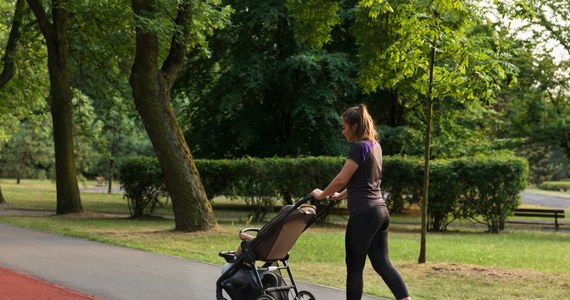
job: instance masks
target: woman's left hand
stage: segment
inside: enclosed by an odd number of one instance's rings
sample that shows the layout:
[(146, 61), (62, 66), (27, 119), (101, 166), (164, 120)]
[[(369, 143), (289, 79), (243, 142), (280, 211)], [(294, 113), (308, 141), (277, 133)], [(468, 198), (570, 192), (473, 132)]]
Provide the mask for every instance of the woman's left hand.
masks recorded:
[(319, 189), (314, 189), (311, 193), (311, 195), (314, 199), (319, 200), (323, 199), (325, 197), (321, 194), (323, 194), (323, 191)]

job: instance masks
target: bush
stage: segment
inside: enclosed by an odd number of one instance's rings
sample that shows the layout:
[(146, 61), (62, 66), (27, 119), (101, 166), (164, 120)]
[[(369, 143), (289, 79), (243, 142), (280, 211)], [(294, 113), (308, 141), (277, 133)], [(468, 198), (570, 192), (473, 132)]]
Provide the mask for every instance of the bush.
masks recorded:
[(145, 157), (135, 157), (125, 160), (120, 166), (120, 180), (125, 192), (124, 196), (127, 200), (131, 216), (135, 218), (146, 216), (153, 214), (157, 206), (161, 205), (160, 200), (168, 196), (164, 178), (159, 164), (157, 158)]
[[(451, 222), (457, 219), (470, 219), (486, 224), (490, 232), (498, 232), (503, 230), (506, 218), (519, 206), (519, 194), (525, 187), (528, 174), (528, 165), (525, 160), (511, 156), (497, 155), (491, 158), (483, 157), (472, 157), (448, 160), (433, 160), (430, 165), (430, 185), (428, 207), (428, 229), (434, 231), (444, 231)], [(196, 160), (196, 165), (209, 199), (219, 196), (225, 196), (231, 199), (242, 197), (252, 211), (251, 218), (256, 221), (262, 221), (280, 199), (286, 204), (290, 204), (293, 198), (300, 198), (307, 195), (316, 187), (324, 188), (343, 166), (345, 157), (305, 157), (303, 158), (248, 158), (229, 160)], [(167, 194), (158, 162), (155, 158), (136, 158), (128, 161), (121, 167), (121, 177), (130, 206), (136, 215), (145, 214), (159, 204), (158, 200)], [(405, 205), (418, 203), (422, 197), (423, 161), (416, 157), (389, 156), (384, 158), (382, 190), (391, 211), (400, 211)], [(318, 209), (324, 204), (317, 202)]]
[[(450, 161), (444, 160), (435, 160), (430, 163), (430, 179), (428, 209), (428, 230), (433, 231), (445, 231), (448, 225), (452, 223), (455, 219), (461, 218), (463, 209), (459, 201), (464, 191), (464, 185), (461, 179), (461, 174), (457, 171), (461, 169), (459, 161), (454, 160)], [(421, 177), (423, 181), (423, 169)]]
[(558, 181), (548, 181), (544, 182), (539, 185), (538, 184), (538, 188), (542, 190), (555, 191), (562, 191), (566, 192), (566, 191), (570, 190), (570, 182), (567, 178), (566, 180)]
[[(464, 193), (462, 197), (462, 206), (465, 211), (464, 217), (470, 218), (478, 222), (486, 224), (489, 232), (496, 233), (503, 230), (506, 219), (520, 205), (520, 193), (526, 186), (528, 178), (528, 164), (525, 159), (509, 156), (496, 156), (492, 158), (480, 157), (465, 159), (461, 159), (459, 172), (463, 182), (464, 188)], [(483, 222), (476, 218), (478, 216), (483, 217)]]
[[(528, 163), (523, 159), (508, 155), (497, 155), (491, 158), (479, 156), (447, 160), (432, 160), (430, 164), (430, 179), (428, 209), (428, 231), (444, 231), (450, 223), (457, 219), (470, 219), (487, 225), (490, 232), (498, 232), (504, 229), (506, 218), (519, 206), (519, 193), (525, 188), (528, 174)], [(394, 156), (384, 158), (384, 179), (382, 185), (385, 196), (391, 211), (398, 211), (406, 204), (418, 203), (422, 196), (424, 164), (422, 160), (416, 157), (406, 158)]]
[(383, 168), (382, 191), (387, 204), (391, 212), (400, 212), (404, 208), (406, 204), (414, 204), (419, 202), (422, 194), (422, 182), (424, 166), (422, 161), (418, 157), (387, 156), (383, 156)]
[[(316, 187), (324, 187), (335, 176), (342, 166), (344, 159), (335, 157), (309, 157), (305, 158), (248, 158), (229, 160), (197, 160), (196, 164), (209, 199), (219, 196), (225, 196), (231, 198), (244, 197), (246, 203), (252, 210), (252, 220), (259, 221), (264, 219), (268, 212), (272, 211), (276, 203), (281, 199), (284, 204), (291, 204), (294, 198), (300, 198), (307, 195)], [(321, 203), (315, 203), (318, 207)]]

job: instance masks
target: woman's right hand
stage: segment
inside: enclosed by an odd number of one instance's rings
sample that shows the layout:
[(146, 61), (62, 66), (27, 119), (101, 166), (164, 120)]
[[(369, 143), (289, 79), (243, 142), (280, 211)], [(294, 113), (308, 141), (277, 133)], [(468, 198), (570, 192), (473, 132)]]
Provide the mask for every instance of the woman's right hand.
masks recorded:
[(330, 200), (342, 200), (343, 198), (343, 197), (342, 193), (336, 192), (334, 193), (330, 196)]

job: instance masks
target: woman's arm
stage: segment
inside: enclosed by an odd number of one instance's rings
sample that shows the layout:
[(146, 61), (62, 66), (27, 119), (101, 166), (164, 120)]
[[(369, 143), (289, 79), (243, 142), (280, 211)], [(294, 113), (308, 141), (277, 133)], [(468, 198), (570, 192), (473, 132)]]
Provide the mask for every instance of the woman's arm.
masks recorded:
[[(317, 200), (322, 199), (338, 191), (346, 185), (349, 180), (358, 168), (359, 166), (355, 161), (351, 159), (347, 159), (343, 167), (339, 173), (335, 177), (324, 190), (316, 189), (310, 194)], [(346, 194), (346, 190), (339, 194)], [(336, 199), (342, 199), (337, 196)]]

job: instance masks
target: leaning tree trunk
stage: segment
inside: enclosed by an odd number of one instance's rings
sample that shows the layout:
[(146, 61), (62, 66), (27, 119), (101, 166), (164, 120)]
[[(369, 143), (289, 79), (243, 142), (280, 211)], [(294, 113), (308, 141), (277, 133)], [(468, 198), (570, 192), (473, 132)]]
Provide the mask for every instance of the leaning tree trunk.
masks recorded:
[[(188, 33), (187, 28), (191, 16), (189, 1), (181, 1), (176, 21), (177, 25), (187, 29), (182, 32), (178, 31), (172, 39), (169, 55), (164, 62), (161, 69), (158, 69), (159, 46), (157, 32), (151, 28), (142, 28), (143, 22), (139, 23), (136, 29), (136, 48), (135, 61), (132, 68), (130, 79), (135, 105), (153, 145), (165, 177), (167, 189), (171, 198), (175, 220), (175, 230), (184, 231), (207, 230), (217, 225), (211, 205), (208, 201), (207, 197), (189, 148), (185, 140), (170, 103), (170, 91), (177, 73), (181, 67), (184, 59)], [(157, 9), (154, 1), (133, 0), (132, 5), (135, 16), (151, 18), (153, 13)]]
[(55, 162), (57, 198), (56, 214), (83, 212), (78, 185), (74, 154), (73, 131), (73, 113), (72, 94), (70, 86), (68, 65), (67, 61), (69, 49), (67, 34), (68, 14), (66, 7), (67, 3), (62, 0), (53, 0), (51, 9), (52, 17), (51, 23), (40, 0), (27, 0), (36, 18), (46, 42), (48, 53), (48, 68), (50, 80), (50, 107), (53, 124), (53, 133), (55, 152)]

